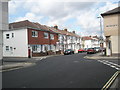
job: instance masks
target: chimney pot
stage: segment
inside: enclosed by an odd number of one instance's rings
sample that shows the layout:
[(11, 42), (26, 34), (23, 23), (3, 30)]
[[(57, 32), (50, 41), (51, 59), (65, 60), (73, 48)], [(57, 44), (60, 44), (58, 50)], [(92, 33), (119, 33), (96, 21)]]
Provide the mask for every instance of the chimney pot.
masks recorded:
[(67, 31), (67, 29), (64, 29), (64, 31)]
[(56, 25), (53, 27), (56, 29), (58, 29), (58, 26)]
[(75, 34), (75, 31), (72, 32)]

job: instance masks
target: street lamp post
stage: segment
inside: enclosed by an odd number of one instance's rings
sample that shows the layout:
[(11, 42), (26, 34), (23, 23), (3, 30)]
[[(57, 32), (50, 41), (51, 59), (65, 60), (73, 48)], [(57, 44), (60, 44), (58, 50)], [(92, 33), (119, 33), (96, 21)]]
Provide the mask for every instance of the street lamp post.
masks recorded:
[(102, 52), (103, 55), (103, 42), (102, 29), (102, 22), (101, 17), (96, 17), (100, 19), (100, 29), (101, 33), (100, 38), (100, 45)]

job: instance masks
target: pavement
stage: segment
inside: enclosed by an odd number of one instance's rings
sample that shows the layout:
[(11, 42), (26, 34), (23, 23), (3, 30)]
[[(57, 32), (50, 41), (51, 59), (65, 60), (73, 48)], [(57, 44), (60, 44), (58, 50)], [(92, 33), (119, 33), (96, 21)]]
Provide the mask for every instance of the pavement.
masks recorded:
[(116, 60), (120, 59), (120, 57), (119, 57), (116, 55), (110, 56), (106, 56), (101, 53), (96, 53), (98, 54), (93, 54), (85, 56), (84, 58), (91, 59), (108, 59), (106, 60), (116, 59)]
[(56, 56), (60, 56), (58, 55), (51, 55), (47, 56), (36, 57), (28, 58), (19, 58), (15, 57), (17, 58), (7, 57), (3, 58), (3, 63), (1, 59), (0, 61), (0, 72), (9, 71), (9, 70), (13, 70), (21, 68), (30, 66), (35, 65), (37, 61), (42, 60), (46, 58)]

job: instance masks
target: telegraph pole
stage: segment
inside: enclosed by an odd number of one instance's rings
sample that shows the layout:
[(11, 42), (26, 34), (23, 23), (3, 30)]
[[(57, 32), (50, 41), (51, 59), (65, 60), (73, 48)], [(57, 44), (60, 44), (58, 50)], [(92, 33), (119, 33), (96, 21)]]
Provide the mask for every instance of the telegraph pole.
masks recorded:
[(100, 45), (102, 52), (103, 55), (103, 41), (102, 28), (102, 22), (101, 17), (96, 17), (100, 19), (100, 33), (101, 31), (100, 38)]

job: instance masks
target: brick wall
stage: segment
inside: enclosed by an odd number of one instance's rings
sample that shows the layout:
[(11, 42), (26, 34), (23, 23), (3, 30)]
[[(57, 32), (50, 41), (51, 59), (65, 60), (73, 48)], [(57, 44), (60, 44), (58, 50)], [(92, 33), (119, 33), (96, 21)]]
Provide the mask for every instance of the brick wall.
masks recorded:
[[(36, 45), (36, 44), (40, 45), (49, 44), (56, 44), (56, 43), (58, 40), (58, 35), (54, 33), (50, 33), (53, 34), (54, 34), (54, 40), (50, 40), (50, 36), (50, 34), (48, 39), (46, 39), (44, 37), (44, 32), (51, 34), (49, 33), (51, 32), (37, 30), (33, 29), (28, 29), (28, 44), (32, 44)], [(32, 37), (32, 30), (37, 31), (38, 31), (38, 37)]]

